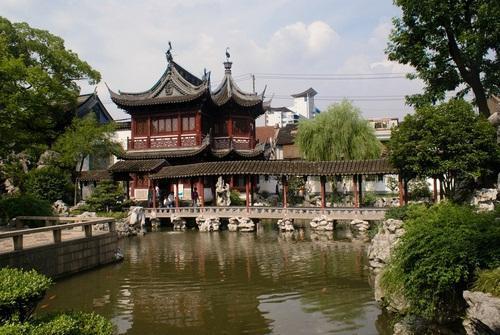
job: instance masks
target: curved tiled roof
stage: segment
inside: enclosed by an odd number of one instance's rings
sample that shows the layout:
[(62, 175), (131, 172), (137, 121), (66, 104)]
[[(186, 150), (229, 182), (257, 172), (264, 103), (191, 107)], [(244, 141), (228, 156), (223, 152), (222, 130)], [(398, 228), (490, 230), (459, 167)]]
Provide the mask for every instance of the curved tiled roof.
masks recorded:
[(165, 159), (153, 159), (151, 160), (129, 160), (119, 161), (112, 165), (108, 170), (113, 173), (134, 172), (150, 172), (158, 169), (168, 163)]
[(164, 179), (184, 177), (231, 175), (280, 175), (299, 176), (303, 175), (312, 176), (325, 176), (346, 175), (365, 174), (365, 175), (397, 173), (396, 169), (390, 165), (389, 161), (385, 159), (375, 159), (377, 160), (324, 161), (320, 162), (300, 161), (257, 161), (253, 160), (247, 161), (233, 161), (211, 162), (163, 167), (158, 173), (149, 176), (153, 179)]
[(146, 91), (136, 93), (124, 92), (115, 92), (108, 88), (112, 99), (118, 106), (127, 107), (153, 105), (175, 103), (185, 102), (194, 100), (208, 93), (209, 89), (208, 81), (200, 79), (193, 75), (172, 60), (169, 64), (166, 70), (161, 77), (152, 88)]
[(224, 78), (221, 83), (211, 94), (212, 100), (216, 105), (221, 106), (232, 100), (238, 104), (245, 107), (249, 107), (258, 105), (263, 103), (263, 94), (259, 96), (255, 93), (247, 93), (240, 89), (233, 79), (231, 75), (231, 62), (225, 62), (224, 64), (226, 69)]

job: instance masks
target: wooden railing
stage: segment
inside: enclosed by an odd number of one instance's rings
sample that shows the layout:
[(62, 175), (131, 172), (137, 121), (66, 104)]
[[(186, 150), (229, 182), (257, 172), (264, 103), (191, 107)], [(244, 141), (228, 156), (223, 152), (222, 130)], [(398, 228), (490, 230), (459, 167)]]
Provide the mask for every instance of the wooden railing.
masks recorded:
[(295, 218), (293, 219), (311, 219), (323, 215), (335, 220), (350, 220), (354, 219), (371, 220), (381, 220), (385, 217), (386, 208), (360, 208), (338, 207), (334, 208), (302, 207), (287, 208), (277, 207), (241, 207), (232, 206), (228, 207), (190, 207), (168, 208), (145, 208), (146, 217), (151, 218), (156, 218), (169, 217), (173, 215), (184, 217), (196, 217), (200, 215), (211, 215), (221, 217), (236, 217), (241, 216), (253, 218), (268, 219)]
[(240, 137), (234, 136), (232, 137), (213, 137), (213, 147), (216, 149), (228, 149), (232, 148), (240, 150), (244, 150), (253, 149), (252, 137)]
[(189, 134), (184, 134), (166, 135), (158, 136), (142, 137), (127, 139), (127, 150), (155, 149), (175, 148), (180, 147), (194, 147), (200, 144), (202, 139), (199, 134), (193, 133)]
[[(99, 224), (107, 224), (109, 232), (115, 232), (116, 228), (115, 219), (111, 218), (89, 218), (67, 217), (53, 217), (31, 216), (21, 216), (16, 218), (16, 226), (19, 226), (19, 222), (34, 221), (42, 221), (48, 226), (35, 228), (22, 229), (0, 233), (0, 239), (12, 238), (13, 240), (14, 250), (23, 250), (23, 236), (30, 234), (49, 232), (52, 232), (53, 236), (53, 244), (62, 243), (62, 231), (66, 229), (70, 229), (78, 227), (82, 227), (86, 238), (92, 237), (92, 226)], [(46, 224), (56, 223), (52, 225), (48, 225)]]

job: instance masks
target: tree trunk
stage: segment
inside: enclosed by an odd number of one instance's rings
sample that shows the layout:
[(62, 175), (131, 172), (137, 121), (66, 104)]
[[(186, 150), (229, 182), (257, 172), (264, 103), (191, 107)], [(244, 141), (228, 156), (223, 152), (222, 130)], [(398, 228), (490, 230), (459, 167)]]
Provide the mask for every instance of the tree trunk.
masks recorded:
[(466, 64), (461, 51), (457, 44), (453, 30), (449, 26), (445, 26), (445, 28), (448, 40), (448, 49), (453, 60), (456, 64), (460, 74), (464, 80), (471, 88), (475, 96), (477, 105), (480, 113), (487, 118), (491, 115), (487, 104), (487, 99), (485, 91), (480, 79), (480, 71), (476, 64)]

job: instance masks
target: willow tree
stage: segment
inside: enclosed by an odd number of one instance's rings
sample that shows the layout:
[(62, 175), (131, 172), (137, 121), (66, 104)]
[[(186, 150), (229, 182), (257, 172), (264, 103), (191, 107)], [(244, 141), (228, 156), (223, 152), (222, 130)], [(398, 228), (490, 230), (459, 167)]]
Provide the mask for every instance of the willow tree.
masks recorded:
[(371, 159), (378, 158), (381, 153), (381, 144), (374, 134), (373, 128), (369, 125), (368, 121), (362, 118), (360, 110), (347, 100), (345, 100), (340, 103), (329, 106), (327, 111), (321, 113), (313, 119), (300, 121), (299, 123), (296, 142), (303, 157), (312, 161), (341, 160), (352, 160)]

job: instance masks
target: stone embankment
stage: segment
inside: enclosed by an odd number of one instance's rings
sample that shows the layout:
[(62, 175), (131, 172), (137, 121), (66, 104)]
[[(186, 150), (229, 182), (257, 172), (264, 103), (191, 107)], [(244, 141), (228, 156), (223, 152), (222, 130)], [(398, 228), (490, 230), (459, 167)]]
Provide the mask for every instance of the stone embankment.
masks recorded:
[(403, 220), (388, 219), (383, 222), (378, 232), (373, 238), (371, 244), (368, 249), (369, 266), (373, 271), (375, 275), (374, 283), (375, 299), (376, 301), (385, 306), (391, 311), (402, 314), (404, 314), (408, 306), (406, 301), (402, 295), (398, 296), (392, 295), (391, 299), (387, 299), (387, 296), (380, 284), (381, 277), (383, 268), (388, 264), (391, 256), (391, 252), (397, 244), (400, 238), (404, 233)]

